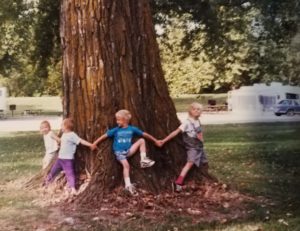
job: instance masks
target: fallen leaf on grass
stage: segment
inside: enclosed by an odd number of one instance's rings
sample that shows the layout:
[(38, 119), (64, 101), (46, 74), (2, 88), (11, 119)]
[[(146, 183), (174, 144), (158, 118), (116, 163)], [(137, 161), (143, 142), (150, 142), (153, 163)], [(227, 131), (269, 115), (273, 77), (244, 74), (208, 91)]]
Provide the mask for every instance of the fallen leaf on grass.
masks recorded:
[(227, 219), (224, 218), (220, 220), (220, 223), (223, 224), (227, 222)]
[(70, 217), (68, 217), (64, 219), (63, 222), (64, 223), (66, 223), (70, 225), (74, 225), (75, 221), (74, 218)]
[(131, 202), (133, 205), (137, 205), (139, 203), (135, 200), (131, 200), (133, 201)]
[(287, 226), (290, 225), (283, 219), (279, 219), (278, 222)]
[(116, 201), (121, 202), (123, 202), (123, 198), (119, 196), (117, 196)]
[(204, 194), (204, 198), (207, 198), (212, 197), (214, 190), (212, 188), (208, 188), (206, 192)]
[(231, 205), (227, 202), (223, 203), (223, 205), (224, 208), (229, 208), (230, 206)]
[(116, 216), (118, 216), (120, 214), (118, 210), (113, 210), (109, 212), (111, 213), (109, 214)]
[(154, 203), (150, 202), (148, 202), (147, 204), (146, 202), (145, 209), (152, 209), (154, 207)]
[(44, 228), (37, 228), (36, 231), (46, 231), (46, 229)]
[(222, 189), (224, 189), (224, 190), (228, 188), (228, 186), (226, 184), (222, 184)]
[(189, 214), (194, 215), (200, 215), (202, 212), (199, 210), (188, 208), (187, 211)]
[(130, 212), (126, 212), (125, 215), (129, 217), (132, 217), (134, 214)]

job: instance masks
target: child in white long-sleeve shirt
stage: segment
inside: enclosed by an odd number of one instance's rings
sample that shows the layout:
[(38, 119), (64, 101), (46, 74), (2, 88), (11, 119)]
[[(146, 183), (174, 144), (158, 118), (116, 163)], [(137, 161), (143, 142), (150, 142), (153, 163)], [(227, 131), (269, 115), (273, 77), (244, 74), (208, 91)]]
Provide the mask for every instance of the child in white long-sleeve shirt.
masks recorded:
[(50, 164), (58, 150), (58, 143), (59, 139), (57, 136), (51, 129), (50, 123), (47, 121), (42, 121), (40, 125), (40, 132), (43, 136), (44, 143), (45, 149), (45, 154), (42, 163), (42, 168), (44, 169)]

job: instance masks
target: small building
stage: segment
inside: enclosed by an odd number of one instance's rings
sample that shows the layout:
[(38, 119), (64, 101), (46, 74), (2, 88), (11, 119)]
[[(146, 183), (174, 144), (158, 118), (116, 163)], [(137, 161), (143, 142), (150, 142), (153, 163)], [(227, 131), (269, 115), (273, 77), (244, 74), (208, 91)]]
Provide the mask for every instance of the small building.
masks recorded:
[(0, 87), (0, 116), (4, 114), (5, 114), (5, 113), (7, 109), (6, 101), (7, 95), (7, 89), (4, 87)]
[(263, 84), (255, 84), (252, 86), (242, 86), (241, 88), (234, 90), (228, 92), (228, 109), (234, 112), (239, 112), (256, 113), (268, 111), (271, 111), (274, 105), (281, 100), (286, 99), (300, 99), (300, 87), (292, 86), (288, 85), (284, 85), (278, 82), (273, 82), (269, 85)]

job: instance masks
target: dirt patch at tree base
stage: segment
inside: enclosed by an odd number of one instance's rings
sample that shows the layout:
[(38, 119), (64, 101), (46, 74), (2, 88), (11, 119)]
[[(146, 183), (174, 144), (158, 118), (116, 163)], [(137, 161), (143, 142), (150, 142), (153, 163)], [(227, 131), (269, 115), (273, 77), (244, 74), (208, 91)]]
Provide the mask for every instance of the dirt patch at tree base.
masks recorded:
[(72, 217), (80, 224), (85, 220), (91, 222), (83, 222), (89, 225), (87, 230), (94, 228), (132, 230), (158, 230), (162, 227), (166, 226), (179, 227), (187, 227), (203, 223), (212, 223), (223, 224), (238, 220), (244, 220), (251, 216), (253, 212), (250, 205), (265, 203), (265, 200), (251, 197), (230, 189), (225, 184), (217, 183), (205, 183), (201, 185), (197, 185), (193, 182), (185, 186), (183, 191), (179, 193), (167, 192), (155, 195), (140, 189), (138, 190), (139, 195), (134, 197), (129, 195), (120, 187), (104, 197), (100, 207), (96, 207), (91, 205), (85, 206), (79, 205), (75, 203), (70, 205), (65, 208), (65, 212), (72, 216), (76, 210), (80, 215), (81, 218)]
[[(30, 195), (29, 199), (22, 202), (27, 206), (19, 207), (11, 206), (9, 214), (6, 219), (0, 220), (0, 224), (3, 230), (34, 230), (38, 231), (59, 230), (188, 230), (205, 225), (226, 224), (234, 221), (241, 222), (250, 218), (253, 214), (253, 205), (261, 205), (268, 202), (262, 198), (256, 198), (245, 195), (231, 189), (227, 185), (220, 183), (211, 183), (207, 182), (199, 185), (194, 182), (189, 182), (180, 193), (164, 192), (157, 195), (138, 189), (139, 196), (134, 197), (129, 195), (125, 192), (123, 187), (119, 187), (103, 197), (103, 201), (97, 205), (95, 204), (83, 205), (77, 202), (76, 197), (69, 197), (65, 188), (57, 189), (54, 185), (46, 190), (41, 188), (34, 190), (17, 191), (23, 194)], [(16, 184), (11, 183), (2, 188), (7, 193), (16, 191)], [(18, 221), (13, 218), (16, 215), (18, 216)]]

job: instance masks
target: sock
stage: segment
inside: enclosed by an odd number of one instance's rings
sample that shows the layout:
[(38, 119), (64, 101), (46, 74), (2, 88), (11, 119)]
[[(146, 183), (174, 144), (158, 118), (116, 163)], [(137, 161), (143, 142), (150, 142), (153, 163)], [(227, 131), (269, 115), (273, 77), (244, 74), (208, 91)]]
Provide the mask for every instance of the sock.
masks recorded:
[(142, 160), (144, 160), (146, 157), (146, 152), (142, 152), (140, 153), (141, 159)]
[(184, 180), (184, 177), (183, 176), (179, 176), (176, 180), (175, 183), (179, 185), (182, 185)]
[(131, 185), (130, 177), (125, 177), (124, 179), (125, 183), (125, 187), (127, 187)]

